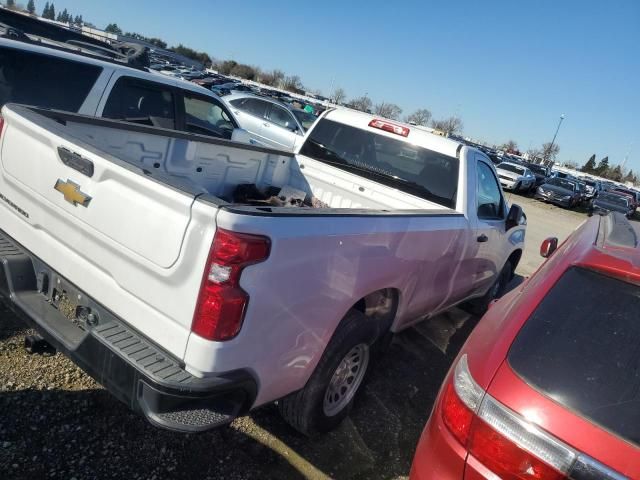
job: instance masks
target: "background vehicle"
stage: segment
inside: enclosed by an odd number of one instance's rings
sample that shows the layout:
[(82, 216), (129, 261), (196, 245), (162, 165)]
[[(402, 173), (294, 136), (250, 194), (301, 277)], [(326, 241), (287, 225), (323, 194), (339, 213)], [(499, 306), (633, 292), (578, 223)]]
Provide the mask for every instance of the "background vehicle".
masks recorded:
[(247, 140), (247, 134), (239, 129), (238, 122), (224, 103), (209, 91), (192, 83), (120, 64), (38, 45), (0, 38), (0, 107), (9, 102), (25, 104), (148, 125), (228, 139)]
[[(521, 257), (526, 228), (521, 208), (507, 205), (488, 157), (457, 142), (363, 114), (333, 110), (321, 118), (310, 131), (298, 155), (213, 138), (111, 120), (12, 105), (5, 106), (0, 156), (0, 225), (3, 242), (0, 291), (18, 313), (121, 400), (156, 425), (180, 431), (204, 430), (226, 423), (251, 408), (276, 400), (283, 415), (296, 429), (308, 433), (333, 429), (347, 414), (370, 363), (371, 352), (390, 335), (466, 300), (483, 307), (503, 291)], [(254, 200), (260, 191), (272, 201)]]
[(306, 130), (310, 128), (316, 120), (315, 116), (299, 109), (295, 109), (284, 103), (268, 98), (240, 93), (226, 96), (224, 100), (234, 114), (242, 128), (246, 130), (263, 145), (293, 151), (302, 143)]
[(603, 191), (604, 189), (600, 181), (598, 180), (592, 180), (588, 178), (584, 178), (583, 180), (586, 185), (587, 199), (592, 199), (598, 196), (599, 192)]
[(510, 162), (501, 162), (496, 168), (502, 187), (507, 190), (511, 190), (515, 192), (524, 191), (526, 192), (531, 190), (535, 186), (536, 178), (528, 168), (518, 164)]
[(632, 218), (634, 211), (627, 197), (607, 192), (602, 192), (597, 198), (593, 199), (589, 207), (589, 213), (591, 214), (595, 213), (604, 214), (610, 212), (620, 212), (628, 218)]
[(576, 185), (576, 189), (579, 194), (579, 198), (578, 203), (580, 205), (588, 201), (590, 197), (589, 196), (586, 183), (583, 181), (577, 179), (574, 181)]
[(228, 82), (212, 86), (212, 91), (221, 95), (226, 95), (236, 93), (253, 93), (254, 91), (251, 87), (239, 83), (226, 81)]
[(536, 179), (535, 183), (536, 188), (546, 182), (549, 177), (549, 168), (538, 164), (530, 163), (526, 163), (525, 165), (534, 175)]
[(470, 335), (446, 378), (417, 448), (411, 474), (413, 480), (441, 480), (514, 478), (564, 479), (607, 479), (640, 478), (640, 424), (636, 390), (640, 376), (636, 338), (640, 333), (637, 311), (640, 307), (640, 252), (638, 248), (639, 224), (627, 221), (621, 214), (590, 217), (554, 254), (554, 239), (545, 240), (540, 252), (550, 257), (535, 274), (493, 306)]
[(638, 205), (637, 200), (636, 192), (632, 190), (626, 188), (620, 187), (616, 187), (609, 191), (615, 194), (627, 196), (629, 198), (632, 209), (635, 211)]
[(573, 208), (579, 204), (581, 200), (580, 192), (575, 181), (558, 177), (554, 177), (549, 179), (546, 183), (538, 187), (534, 196), (537, 199), (556, 204), (568, 208)]

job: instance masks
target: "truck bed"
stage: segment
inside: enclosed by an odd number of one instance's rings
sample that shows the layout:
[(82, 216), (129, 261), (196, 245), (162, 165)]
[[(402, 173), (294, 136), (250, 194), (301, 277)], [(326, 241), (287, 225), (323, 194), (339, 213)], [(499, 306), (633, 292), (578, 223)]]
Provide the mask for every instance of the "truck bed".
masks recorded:
[(446, 208), (439, 205), (307, 158), (300, 162), (294, 154), (286, 152), (214, 139), (201, 135), (184, 133), (103, 119), (32, 109), (33, 112), (64, 123), (61, 132), (72, 137), (87, 146), (141, 169), (148, 175), (174, 184), (194, 195), (207, 195), (218, 199), (218, 204), (234, 204), (234, 190), (239, 185), (254, 185), (260, 189), (290, 187), (305, 192), (309, 198), (314, 197), (329, 208), (340, 209), (403, 210)]

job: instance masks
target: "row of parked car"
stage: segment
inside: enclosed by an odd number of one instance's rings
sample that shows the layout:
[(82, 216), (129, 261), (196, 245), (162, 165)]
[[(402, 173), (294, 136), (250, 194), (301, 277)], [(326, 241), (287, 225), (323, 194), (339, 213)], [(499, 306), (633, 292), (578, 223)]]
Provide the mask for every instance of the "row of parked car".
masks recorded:
[(586, 206), (590, 213), (603, 213), (613, 211), (619, 212), (631, 218), (640, 204), (640, 191), (611, 182), (585, 177), (576, 177), (562, 171), (553, 171), (547, 167), (530, 162), (525, 162), (507, 155), (500, 157), (493, 157), (501, 185), (505, 190), (527, 194), (533, 194), (534, 198), (566, 208), (572, 209), (581, 206)]

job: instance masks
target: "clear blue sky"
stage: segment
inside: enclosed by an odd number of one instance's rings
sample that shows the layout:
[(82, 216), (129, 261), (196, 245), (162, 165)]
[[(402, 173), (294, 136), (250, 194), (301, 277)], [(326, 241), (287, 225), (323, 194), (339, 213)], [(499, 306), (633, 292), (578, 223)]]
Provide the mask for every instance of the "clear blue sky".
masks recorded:
[[(634, 0), (449, 1), (326, 1), (320, 2), (271, 0), (267, 2), (187, 0), (125, 1), (53, 0), (57, 11), (65, 7), (101, 28), (114, 21), (124, 30), (162, 38), (170, 44), (182, 43), (219, 59), (231, 58), (267, 69), (278, 68), (301, 77), (305, 86), (328, 93), (332, 83), (345, 89), (349, 98), (367, 94), (375, 101), (394, 101), (407, 113), (424, 106), (437, 118), (458, 114), (464, 121), (464, 134), (496, 144), (512, 138), (525, 150), (551, 140), (561, 113), (567, 114), (557, 139), (561, 148), (560, 159), (583, 163), (594, 152), (598, 159), (608, 154), (611, 163), (620, 163), (630, 148), (628, 167), (640, 172), (640, 1)], [(35, 0), (39, 14), (45, 1)]]

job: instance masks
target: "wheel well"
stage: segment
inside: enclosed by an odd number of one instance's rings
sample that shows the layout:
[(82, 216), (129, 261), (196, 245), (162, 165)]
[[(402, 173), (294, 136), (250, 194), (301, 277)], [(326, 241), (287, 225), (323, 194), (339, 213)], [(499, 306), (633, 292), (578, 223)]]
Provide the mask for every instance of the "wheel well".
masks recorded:
[(373, 292), (358, 300), (351, 308), (359, 311), (368, 317), (378, 320), (381, 334), (389, 330), (395, 318), (398, 306), (399, 294), (398, 290), (391, 288), (387, 288)]

